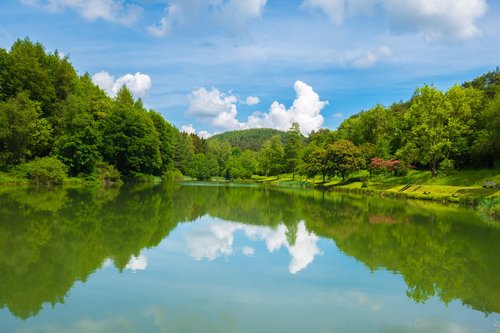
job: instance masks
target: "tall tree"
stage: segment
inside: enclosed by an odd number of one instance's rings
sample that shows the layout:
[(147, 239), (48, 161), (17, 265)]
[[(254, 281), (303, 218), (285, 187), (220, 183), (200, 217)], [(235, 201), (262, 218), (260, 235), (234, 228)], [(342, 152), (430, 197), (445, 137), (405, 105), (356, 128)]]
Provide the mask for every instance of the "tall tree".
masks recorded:
[(142, 107), (140, 102), (135, 102), (129, 90), (124, 85), (118, 93), (113, 107), (110, 113), (102, 122), (103, 142), (102, 150), (104, 159), (111, 164), (115, 165), (120, 172), (125, 175), (133, 175), (138, 173), (153, 174), (161, 167), (160, 141), (159, 136), (149, 115)]
[(452, 108), (451, 104), (443, 93), (437, 89), (426, 84), (425, 86), (417, 89), (411, 101), (411, 105), (405, 112), (401, 128), (402, 146), (398, 152), (400, 159), (410, 162), (419, 162), (430, 167), (432, 175), (436, 177), (439, 164), (450, 150), (452, 144), (450, 140), (448, 122), (452, 113)]
[(300, 152), (303, 145), (302, 138), (300, 131), (300, 125), (297, 123), (293, 123), (286, 135), (286, 143), (284, 149), (285, 168), (286, 172), (292, 172), (292, 181), (295, 177), (296, 170), (300, 162)]
[(43, 119), (39, 118), (41, 112), (39, 104), (30, 100), (27, 93), (23, 92), (5, 102), (0, 104), (0, 167), (4, 170), (18, 163), (23, 162), (33, 156), (33, 150), (38, 148), (37, 142), (42, 142), (47, 139), (40, 136), (43, 135), (51, 135), (47, 131), (43, 130), (44, 122), (42, 123)]
[(280, 135), (275, 135), (270, 139), (264, 142), (263, 146), (259, 153), (259, 163), (261, 171), (267, 176), (272, 176), (277, 175), (282, 172), (283, 166), (284, 149), (282, 144)]
[(159, 148), (160, 152), (161, 164), (156, 173), (158, 175), (162, 174), (168, 170), (172, 170), (174, 166), (174, 131), (172, 125), (167, 122), (161, 115), (153, 110), (149, 110), (149, 115), (158, 134), (159, 141), (160, 145)]

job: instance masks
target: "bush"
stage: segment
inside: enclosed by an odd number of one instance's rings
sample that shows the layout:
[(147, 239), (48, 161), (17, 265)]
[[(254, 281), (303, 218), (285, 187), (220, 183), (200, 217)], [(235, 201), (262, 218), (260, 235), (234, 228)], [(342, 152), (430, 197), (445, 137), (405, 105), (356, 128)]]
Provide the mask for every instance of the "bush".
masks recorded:
[(96, 164), (96, 168), (99, 180), (101, 183), (108, 186), (113, 185), (121, 185), (122, 183), (120, 172), (112, 165), (108, 164), (104, 162), (99, 162)]
[(20, 165), (16, 167), (15, 172), (28, 179), (33, 183), (44, 185), (55, 185), (62, 184), (66, 178), (67, 174), (67, 166), (55, 157), (44, 157), (42, 158), (37, 158), (34, 160)]
[(167, 181), (179, 181), (183, 180), (183, 176), (181, 172), (178, 169), (174, 168), (176, 169), (171, 169), (162, 174), (162, 180)]

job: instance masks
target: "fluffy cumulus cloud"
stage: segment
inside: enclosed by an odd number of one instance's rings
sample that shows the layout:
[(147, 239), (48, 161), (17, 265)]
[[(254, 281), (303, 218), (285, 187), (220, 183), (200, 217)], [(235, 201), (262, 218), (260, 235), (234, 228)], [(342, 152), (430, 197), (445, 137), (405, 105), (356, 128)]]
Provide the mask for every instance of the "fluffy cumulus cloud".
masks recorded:
[[(289, 231), (286, 226), (282, 224), (273, 229), (266, 227), (243, 225), (245, 224), (232, 223), (221, 221), (217, 221), (209, 224), (205, 223), (200, 223), (193, 227), (186, 235), (186, 251), (189, 255), (197, 260), (206, 259), (210, 261), (214, 260), (219, 257), (228, 257), (234, 255), (235, 251), (234, 249), (235, 233), (241, 230), (247, 238), (253, 241), (259, 240), (264, 241), (269, 252), (274, 252), (279, 250), (283, 247), (287, 249), (291, 259), (288, 269), (291, 274), (295, 274), (304, 269), (313, 262), (315, 256), (321, 254), (321, 252), (317, 245), (319, 238), (313, 233), (308, 231), (303, 221), (298, 224), (297, 231), (295, 237), (295, 243), (292, 245), (288, 242), (287, 235)], [(255, 252), (255, 248), (248, 246), (244, 246), (241, 252), (246, 256), (252, 256)]]
[(225, 94), (214, 88), (208, 90), (203, 87), (192, 92), (189, 97), (190, 103), (188, 110), (188, 114), (195, 117), (209, 119), (212, 125), (218, 128), (226, 130), (243, 128), (242, 124), (236, 119), (237, 113), (237, 108), (236, 104), (239, 100), (236, 96), (229, 94)]
[(145, 95), (147, 91), (151, 88), (152, 84), (151, 78), (148, 75), (138, 72), (134, 74), (127, 74), (116, 79), (106, 71), (102, 71), (93, 75), (92, 78), (93, 82), (106, 92), (110, 97), (115, 97), (119, 90), (124, 85), (128, 88), (135, 97), (141, 97)]
[[(320, 100), (319, 95), (314, 91), (312, 87), (301, 81), (295, 81), (294, 88), (296, 93), (296, 97), (291, 107), (287, 109), (284, 105), (276, 101), (272, 103), (268, 113), (256, 112), (248, 117), (247, 121), (243, 122), (237, 119), (238, 112), (237, 107), (239, 100), (237, 96), (223, 93), (216, 89), (209, 90), (201, 88), (192, 92), (189, 97), (190, 101), (190, 105), (188, 109), (188, 114), (203, 120), (218, 129), (225, 130), (231, 130), (253, 128), (273, 128), (283, 130), (288, 130), (295, 121), (300, 125), (303, 134), (307, 134), (322, 127), (324, 119), (321, 112), (328, 102)], [(251, 105), (257, 101), (247, 98), (245, 103)]]
[(221, 0), (170, 0), (165, 10), (165, 14), (160, 20), (158, 24), (149, 26), (148, 29), (149, 33), (157, 37), (162, 37), (168, 35), (176, 26), (187, 26), (200, 21), (200, 17), (208, 15), (217, 22), (230, 29), (238, 29), (244, 26), (248, 20), (254, 19), (260, 17), (266, 4), (267, 0), (231, 0), (227, 1)]
[(476, 20), (480, 18), (486, 13), (487, 5), (486, 0), (359, 0), (304, 0), (301, 8), (323, 12), (334, 24), (341, 24), (344, 20), (346, 11), (351, 15), (371, 15), (378, 3), (381, 8), (385, 9), (389, 15), (393, 30), (400, 32), (407, 32), (422, 33), (427, 41), (443, 41), (467, 39), (483, 35), (480, 29), (476, 24)]
[(138, 18), (143, 8), (133, 4), (126, 4), (121, 0), (21, 0), (24, 4), (42, 8), (51, 12), (57, 12), (66, 9), (74, 10), (86, 20), (93, 21), (100, 19), (108, 21), (115, 22), (127, 25), (134, 23)]
[(403, 31), (418, 32), (422, 32), (428, 41), (443, 40), (461, 40), (476, 37), (482, 34), (481, 30), (476, 26), (475, 21), (485, 14), (487, 7), (486, 0), (408, 0), (404, 1), (396, 0), (384, 0), (384, 6), (389, 13), (393, 21), (393, 27)]
[(321, 112), (326, 105), (328, 105), (328, 101), (321, 101), (319, 95), (314, 91), (312, 87), (301, 81), (295, 81), (294, 88), (296, 93), (296, 97), (291, 107), (287, 109), (284, 105), (276, 101), (272, 103), (271, 107), (268, 113), (260, 114), (253, 114), (248, 120), (247, 127), (259, 127), (274, 128), (282, 130), (287, 130), (295, 122), (299, 124), (303, 134), (307, 134), (322, 127), (324, 119)]

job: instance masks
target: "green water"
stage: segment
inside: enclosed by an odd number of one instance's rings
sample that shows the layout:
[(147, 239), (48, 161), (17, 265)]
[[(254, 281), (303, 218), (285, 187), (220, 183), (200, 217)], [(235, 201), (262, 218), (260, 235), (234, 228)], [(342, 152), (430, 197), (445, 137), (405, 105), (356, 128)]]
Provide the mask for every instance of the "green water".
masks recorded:
[(24, 189), (0, 188), (0, 332), (345, 332), (448, 332), (495, 333), (500, 318), (500, 224), (484, 220), (470, 209), (413, 201), (395, 201), (373, 197), (367, 198), (314, 191), (285, 190), (246, 186), (217, 186), (199, 183), (125, 187), (118, 189)]

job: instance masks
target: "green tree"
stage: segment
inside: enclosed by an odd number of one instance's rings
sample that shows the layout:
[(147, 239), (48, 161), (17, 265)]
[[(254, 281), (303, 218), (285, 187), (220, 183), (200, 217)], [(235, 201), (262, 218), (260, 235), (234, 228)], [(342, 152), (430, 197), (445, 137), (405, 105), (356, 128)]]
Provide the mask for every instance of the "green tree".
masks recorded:
[(162, 163), (160, 149), (160, 142), (158, 133), (155, 128), (152, 120), (147, 111), (142, 108), (142, 103), (139, 101), (135, 103), (129, 90), (124, 85), (118, 93), (110, 114), (106, 116), (102, 122), (102, 149), (104, 160), (115, 166), (123, 175), (132, 176), (139, 173), (150, 174), (154, 174), (156, 170), (160, 169)]
[(185, 175), (188, 173), (188, 167), (191, 160), (193, 158), (194, 152), (192, 141), (188, 134), (180, 131), (174, 128), (174, 164), (175, 168)]
[(325, 183), (328, 172), (327, 157), (327, 153), (326, 149), (322, 148), (315, 148), (310, 151), (306, 153), (304, 157), (305, 161), (304, 167), (304, 171), (307, 177), (314, 177), (319, 174), (322, 174), (323, 183)]
[(337, 174), (341, 176), (344, 182), (346, 178), (350, 173), (360, 170), (364, 163), (364, 159), (359, 148), (354, 145), (351, 141), (345, 140), (340, 140), (328, 146), (326, 152), (326, 158), (327, 172), (332, 175)]
[(19, 93), (18, 95), (0, 104), (0, 166), (4, 170), (11, 166), (27, 160), (33, 155), (31, 148), (36, 148), (37, 139), (41, 131), (39, 129), (41, 121), (39, 117), (40, 113), (39, 103), (31, 101), (26, 93)]
[(218, 165), (217, 160), (215, 156), (211, 154), (203, 154), (199, 153), (194, 155), (188, 166), (188, 175), (196, 178), (199, 180), (208, 180), (218, 174)]
[(437, 89), (426, 84), (425, 86), (417, 89), (411, 101), (411, 105), (405, 112), (402, 125), (402, 145), (397, 154), (402, 160), (410, 162), (419, 162), (430, 167), (432, 175), (436, 177), (439, 163), (447, 154), (450, 150), (452, 145), (450, 138), (448, 123), (452, 113), (452, 108), (451, 104), (443, 93)]
[(471, 154), (470, 150), (473, 145), (476, 123), (476, 117), (484, 97), (480, 91), (470, 87), (465, 88), (455, 85), (447, 91), (445, 96), (451, 105), (451, 113), (447, 121), (447, 131), (449, 140), (451, 144), (446, 158), (456, 160), (463, 165)]
[(217, 159), (218, 165), (221, 172), (225, 170), (227, 166), (229, 160), (232, 154), (232, 148), (228, 141), (224, 141), (214, 140), (210, 140), (207, 142), (208, 148), (208, 153), (214, 155)]
[(169, 170), (173, 170), (174, 166), (174, 131), (172, 125), (165, 120), (161, 115), (153, 110), (150, 110), (149, 115), (151, 117), (154, 126), (159, 136), (159, 140), (160, 146), (159, 146), (161, 161), (161, 165), (155, 174), (160, 175)]
[(49, 116), (52, 104), (56, 101), (56, 89), (53, 82), (54, 77), (50, 71), (49, 59), (42, 44), (32, 42), (27, 38), (23, 40), (17, 40), (10, 49), (8, 60), (8, 80), (7, 84), (8, 96), (13, 96), (23, 91), (27, 92), (30, 99), (41, 103), (41, 107), (44, 114)]
[(282, 172), (283, 165), (284, 149), (279, 135), (275, 135), (270, 139), (264, 142), (263, 146), (259, 153), (259, 165), (262, 172), (267, 176), (272, 176), (277, 175)]
[(301, 160), (300, 158), (300, 154), (303, 144), (302, 140), (302, 136), (300, 132), (300, 127), (298, 123), (293, 123), (286, 135), (286, 143), (284, 148), (285, 168), (285, 172), (292, 172), (292, 181), (295, 177), (296, 170)]

